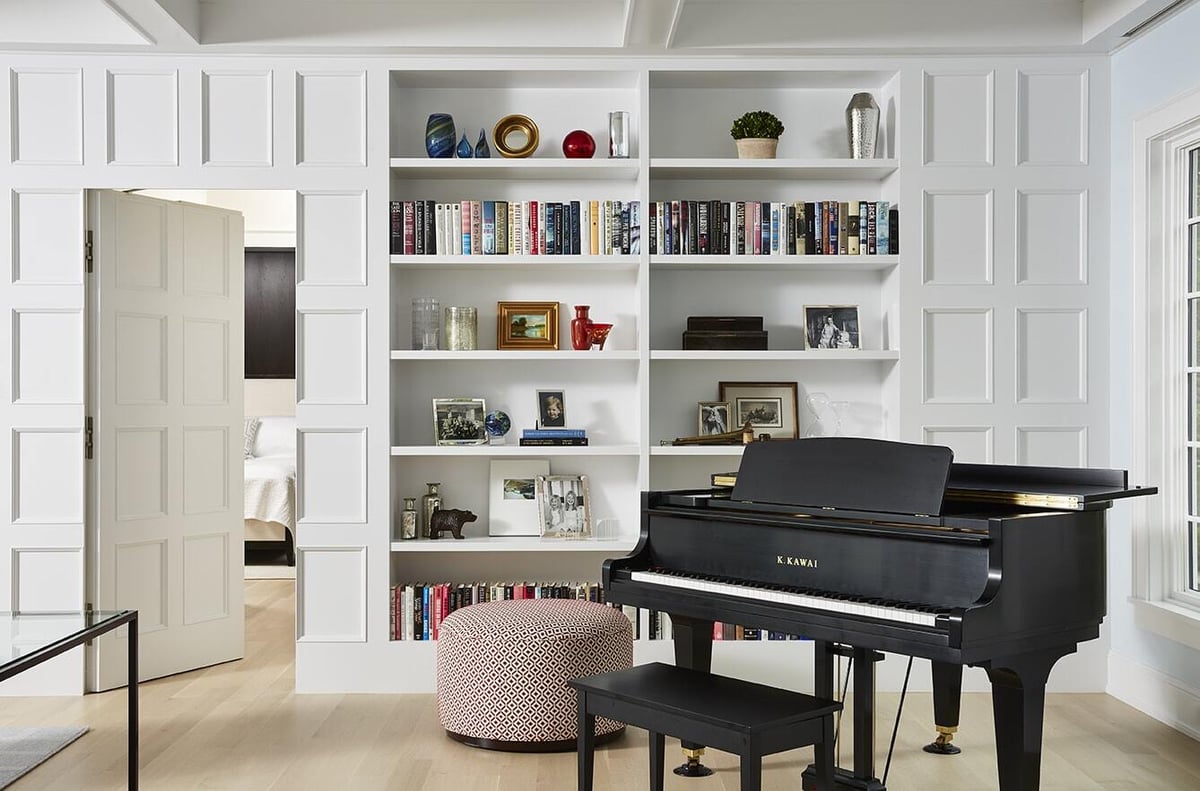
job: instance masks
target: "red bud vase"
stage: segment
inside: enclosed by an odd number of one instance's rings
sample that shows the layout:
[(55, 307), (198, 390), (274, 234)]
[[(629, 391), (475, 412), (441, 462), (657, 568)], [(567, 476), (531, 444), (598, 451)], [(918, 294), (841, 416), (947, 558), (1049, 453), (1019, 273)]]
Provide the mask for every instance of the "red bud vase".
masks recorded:
[(571, 337), (573, 350), (588, 350), (591, 346), (589, 331), (592, 321), (588, 316), (590, 307), (586, 305), (574, 305), (576, 316), (571, 322)]

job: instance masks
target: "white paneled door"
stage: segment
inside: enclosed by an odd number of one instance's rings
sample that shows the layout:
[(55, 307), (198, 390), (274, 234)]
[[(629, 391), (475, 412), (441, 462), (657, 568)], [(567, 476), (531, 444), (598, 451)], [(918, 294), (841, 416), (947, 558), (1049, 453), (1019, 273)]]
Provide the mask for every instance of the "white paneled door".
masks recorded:
[[(243, 218), (238, 212), (107, 191), (89, 193), (89, 228), (92, 234), (93, 272), (89, 277), (89, 373), (88, 414), (92, 420), (92, 447), (88, 470), (88, 599), (96, 609), (136, 608), (139, 612), (141, 677), (154, 678), (243, 657), (242, 577), (243, 265)], [(128, 637), (121, 631), (97, 639), (88, 656), (88, 685), (92, 691), (123, 685)]]

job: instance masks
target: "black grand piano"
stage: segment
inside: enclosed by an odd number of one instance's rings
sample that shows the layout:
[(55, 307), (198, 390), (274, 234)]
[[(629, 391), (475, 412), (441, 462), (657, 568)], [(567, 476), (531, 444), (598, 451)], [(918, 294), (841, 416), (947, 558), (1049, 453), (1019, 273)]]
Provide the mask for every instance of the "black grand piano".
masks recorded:
[[(732, 489), (643, 492), (641, 538), (630, 556), (604, 561), (603, 580), (608, 601), (670, 613), (677, 665), (710, 671), (714, 620), (806, 636), (815, 640), (815, 695), (834, 697), (836, 655), (850, 655), (854, 682), (853, 768), (837, 770), (838, 790), (881, 791), (874, 767), (873, 662), (882, 651), (932, 659), (937, 750), (955, 752), (949, 741), (958, 724), (962, 665), (985, 667), (992, 685), (1000, 791), (1037, 791), (1039, 783), (1045, 683), (1055, 662), (1098, 634), (1106, 607), (1104, 514), (1114, 499), (1157, 493), (1153, 487), (1129, 487), (1125, 471), (952, 463), (950, 448), (858, 438), (830, 437), (748, 444)], [(804, 788), (813, 788), (811, 771), (805, 774)], [(696, 764), (696, 750), (684, 750)]]

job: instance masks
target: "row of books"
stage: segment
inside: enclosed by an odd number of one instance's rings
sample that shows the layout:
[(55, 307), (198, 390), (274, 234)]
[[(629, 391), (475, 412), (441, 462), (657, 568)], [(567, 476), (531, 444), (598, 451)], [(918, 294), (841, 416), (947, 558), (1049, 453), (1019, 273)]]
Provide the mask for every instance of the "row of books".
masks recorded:
[(480, 582), (474, 583), (411, 584), (392, 586), (390, 593), (390, 610), (391, 640), (437, 640), (443, 619), (457, 609), (477, 603), (513, 599), (557, 598), (562, 599), (581, 599), (598, 602), (604, 602), (602, 587), (597, 583), (591, 582)]
[[(633, 626), (635, 639), (670, 640), (673, 636), (670, 616), (665, 612), (621, 605), (621, 609), (630, 620)], [(797, 635), (722, 622), (713, 622), (713, 641), (725, 641), (798, 640), (803, 639)]]
[(641, 221), (640, 202), (615, 200), (525, 201), (464, 200), (454, 202), (416, 201), (392, 201), (390, 205), (390, 250), (393, 255), (609, 255), (640, 253)]
[(648, 244), (651, 255), (879, 255), (899, 253), (899, 210), (887, 201), (762, 202), (758, 201), (678, 200), (651, 202), (648, 213)]
[(535, 429), (524, 429), (519, 440), (520, 446), (544, 446), (548, 447), (559, 446), (588, 446), (588, 440), (585, 429), (552, 428), (537, 428)]

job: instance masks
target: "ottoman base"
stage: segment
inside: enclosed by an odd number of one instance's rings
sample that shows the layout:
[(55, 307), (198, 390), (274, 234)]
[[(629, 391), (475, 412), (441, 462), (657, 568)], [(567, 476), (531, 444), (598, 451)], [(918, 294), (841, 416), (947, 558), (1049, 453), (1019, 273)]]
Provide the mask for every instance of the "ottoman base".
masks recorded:
[[(498, 740), (467, 736), (446, 730), (447, 737), (472, 747), (499, 751), (533, 753), (550, 752), (564, 752), (577, 750), (577, 739), (568, 739), (552, 741), (533, 741), (527, 742)], [(606, 744), (619, 738), (625, 733), (625, 726), (615, 731), (595, 737), (595, 745), (601, 745)]]

